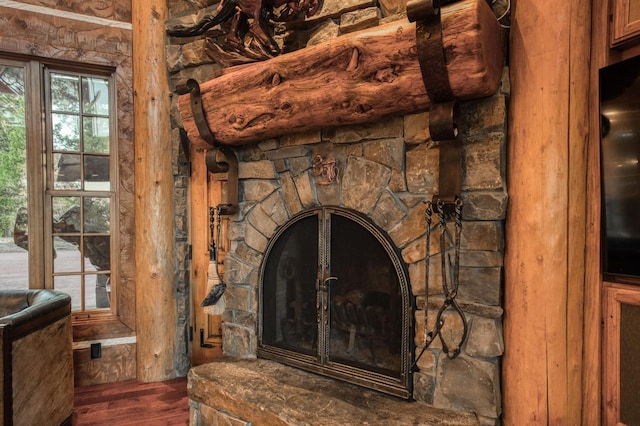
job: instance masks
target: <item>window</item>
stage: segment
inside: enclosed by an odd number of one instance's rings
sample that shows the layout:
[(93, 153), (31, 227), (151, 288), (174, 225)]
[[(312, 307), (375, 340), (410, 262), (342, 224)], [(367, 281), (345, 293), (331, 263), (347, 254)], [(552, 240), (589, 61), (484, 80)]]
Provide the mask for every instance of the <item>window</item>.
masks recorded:
[[(0, 174), (0, 192), (5, 199), (0, 208), (0, 267), (13, 272), (0, 279), (0, 288), (52, 288), (69, 293), (72, 298), (72, 308), (77, 317), (112, 313), (115, 288), (111, 285), (115, 270), (111, 262), (114, 244), (117, 204), (115, 178), (114, 97), (113, 78), (109, 72), (89, 73), (71, 68), (58, 68), (35, 62), (0, 61), (0, 167), (9, 171)], [(37, 120), (43, 116), (42, 126)]]

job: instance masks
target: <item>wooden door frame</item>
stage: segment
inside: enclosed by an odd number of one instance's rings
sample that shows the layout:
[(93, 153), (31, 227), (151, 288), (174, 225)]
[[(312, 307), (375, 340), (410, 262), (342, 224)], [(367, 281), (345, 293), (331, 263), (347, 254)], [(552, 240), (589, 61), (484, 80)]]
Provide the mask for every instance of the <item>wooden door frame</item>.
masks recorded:
[(216, 179), (207, 170), (205, 160), (206, 150), (191, 146), (190, 209), (190, 222), (191, 260), (190, 274), (191, 294), (191, 362), (192, 366), (203, 364), (222, 354), (222, 339), (221, 330), (222, 320), (219, 315), (208, 315), (200, 304), (207, 294), (208, 274), (210, 263), (210, 231), (209, 208), (220, 203), (222, 196), (222, 182)]
[(582, 392), (583, 396), (582, 407), (582, 425), (601, 424), (602, 414), (602, 324), (602, 279), (600, 246), (601, 224), (600, 137), (599, 88), (599, 70), (609, 62), (608, 32), (609, 0), (592, 0), (591, 60), (589, 105), (590, 103), (589, 124), (589, 139), (587, 147), (587, 218), (586, 223), (584, 316), (584, 331), (583, 336), (584, 344), (582, 374)]

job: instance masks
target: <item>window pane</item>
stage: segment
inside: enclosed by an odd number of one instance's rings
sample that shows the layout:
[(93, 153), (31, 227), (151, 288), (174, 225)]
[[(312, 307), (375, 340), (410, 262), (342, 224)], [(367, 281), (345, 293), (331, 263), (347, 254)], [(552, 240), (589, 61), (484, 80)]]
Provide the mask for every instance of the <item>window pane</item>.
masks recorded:
[(109, 157), (104, 156), (84, 155), (84, 162), (85, 190), (98, 191), (110, 191), (109, 159)]
[(15, 289), (25, 289), (29, 288), (28, 259), (28, 252), (14, 244), (9, 239), (3, 238), (0, 250), (0, 267), (2, 270), (2, 274), (0, 274), (0, 290)]
[(110, 229), (110, 198), (90, 197), (84, 198), (84, 232), (91, 233), (109, 233)]
[[(110, 156), (112, 140), (111, 127), (113, 123), (110, 116), (113, 107), (110, 92), (111, 79), (99, 76), (66, 75), (50, 72), (52, 92), (49, 118), (54, 127), (53, 142), (46, 146), (53, 149), (47, 175), (53, 181), (49, 183), (47, 196), (51, 198), (52, 228), (56, 243), (53, 269), (54, 281), (61, 282), (63, 274), (74, 276), (74, 310), (106, 309), (110, 307), (111, 245), (112, 223), (111, 213), (112, 206), (111, 160)], [(69, 198), (70, 193), (78, 195)]]
[(109, 118), (97, 117), (84, 117), (84, 124), (83, 128), (84, 132), (84, 152), (99, 153), (109, 153), (109, 135), (110, 129), (109, 127), (110, 123)]
[(109, 115), (109, 80), (102, 78), (91, 78), (83, 77), (82, 82), (83, 113), (89, 114)]
[(264, 287), (263, 340), (266, 344), (294, 350), (314, 356), (317, 351), (316, 292), (316, 283), (319, 254), (318, 249), (318, 216), (313, 215), (302, 219), (295, 223), (280, 236), (270, 252), (264, 277)]
[(54, 277), (54, 289), (65, 292), (71, 296), (72, 306), (72, 311), (77, 311), (82, 309), (82, 276), (76, 275), (72, 275), (68, 276), (58, 276)]
[(0, 171), (0, 240), (0, 289), (24, 289), (29, 287), (28, 263), (27, 206), (26, 139), (25, 93), (24, 72), (23, 67), (5, 66), (0, 65)]
[(110, 269), (110, 236), (86, 236), (84, 239), (84, 254), (91, 265), (86, 265), (86, 270), (91, 270), (106, 271)]
[(85, 310), (91, 310), (97, 308), (96, 298), (97, 294), (97, 275), (91, 274), (93, 275), (85, 275), (84, 278)]
[(81, 228), (80, 225), (80, 197), (52, 197), (53, 228), (54, 234), (69, 233), (79, 233)]
[(79, 116), (75, 115), (61, 114), (54, 114), (52, 116), (53, 140), (53, 149), (56, 151), (80, 151), (80, 130)]
[(100, 274), (96, 275), (95, 286), (95, 308), (108, 308), (111, 306), (110, 299), (111, 295), (110, 274)]
[(330, 286), (331, 318), (330, 358), (355, 366), (375, 370), (381, 370), (388, 374), (399, 374), (401, 370), (401, 345), (402, 325), (400, 314), (402, 310), (400, 283), (393, 261), (383, 246), (368, 230), (347, 218), (337, 215), (331, 215), (331, 275), (337, 277)]
[(78, 78), (79, 77), (53, 73), (51, 76), (51, 97), (52, 109), (55, 111), (76, 112), (80, 112), (80, 101), (78, 85)]
[(72, 272), (81, 272), (82, 265), (80, 253), (78, 246), (80, 240), (80, 236), (65, 236), (61, 237), (53, 237), (54, 253), (53, 273)]
[(81, 183), (80, 166), (81, 156), (77, 154), (54, 154), (53, 157), (53, 185), (54, 189), (61, 190), (67, 189), (76, 190), (81, 188)]
[(91, 274), (84, 276), (84, 284), (85, 310), (102, 309), (110, 307), (110, 279), (108, 274)]

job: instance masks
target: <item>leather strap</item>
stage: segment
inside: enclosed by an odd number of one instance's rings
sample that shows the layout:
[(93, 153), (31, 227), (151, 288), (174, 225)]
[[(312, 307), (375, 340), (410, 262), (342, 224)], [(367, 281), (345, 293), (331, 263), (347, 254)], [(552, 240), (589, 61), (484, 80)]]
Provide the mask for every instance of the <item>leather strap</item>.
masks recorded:
[(227, 173), (227, 185), (226, 198), (225, 202), (218, 206), (221, 215), (230, 215), (238, 212), (238, 160), (236, 155), (230, 147), (223, 146), (216, 140), (207, 123), (202, 101), (199, 83), (193, 79), (189, 79), (186, 83), (190, 94), (190, 100), (193, 117), (200, 135), (213, 149), (206, 151), (205, 160), (208, 171), (212, 173)]
[(410, 21), (416, 22), (416, 39), (418, 58), (422, 76), (428, 96), (432, 103), (438, 103), (454, 100), (454, 95), (450, 85), (442, 39), (441, 14), (440, 10), (441, 2), (437, 0), (414, 0), (407, 3), (407, 15)]
[(189, 88), (191, 109), (198, 131), (203, 139), (212, 146), (218, 145), (216, 140), (207, 123), (202, 101), (199, 83), (193, 79), (189, 79), (186, 83), (188, 90)]
[(227, 183), (226, 200), (218, 206), (221, 215), (230, 215), (235, 214), (238, 210), (238, 160), (234, 151), (227, 147), (223, 146), (219, 146), (212, 150), (207, 151), (205, 158), (206, 165), (209, 172), (214, 173), (227, 173)]

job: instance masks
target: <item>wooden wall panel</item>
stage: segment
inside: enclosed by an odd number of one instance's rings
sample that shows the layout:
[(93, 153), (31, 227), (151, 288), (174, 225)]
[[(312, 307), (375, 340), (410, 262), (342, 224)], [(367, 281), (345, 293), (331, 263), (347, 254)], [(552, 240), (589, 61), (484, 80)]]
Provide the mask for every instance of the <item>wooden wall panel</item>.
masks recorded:
[(88, 1), (82, 0), (68, 0), (64, 1), (54, 0), (17, 0), (17, 2), (29, 5), (39, 6), (56, 10), (77, 13), (89, 16), (125, 22), (131, 22), (131, 4), (130, 0), (92, 0)]
[(35, 55), (40, 57), (76, 61), (83, 63), (115, 66), (130, 58), (132, 50), (130, 29), (104, 26), (96, 23), (69, 19), (5, 7), (0, 7), (0, 16), (5, 17), (0, 28), (0, 49), (11, 52)]
[(91, 359), (89, 348), (75, 350), (73, 356), (75, 373), (74, 377), (76, 386), (82, 386), (120, 381), (131, 380), (136, 379), (136, 343), (130, 343), (111, 346), (102, 346), (101, 350), (102, 354), (102, 358)]

